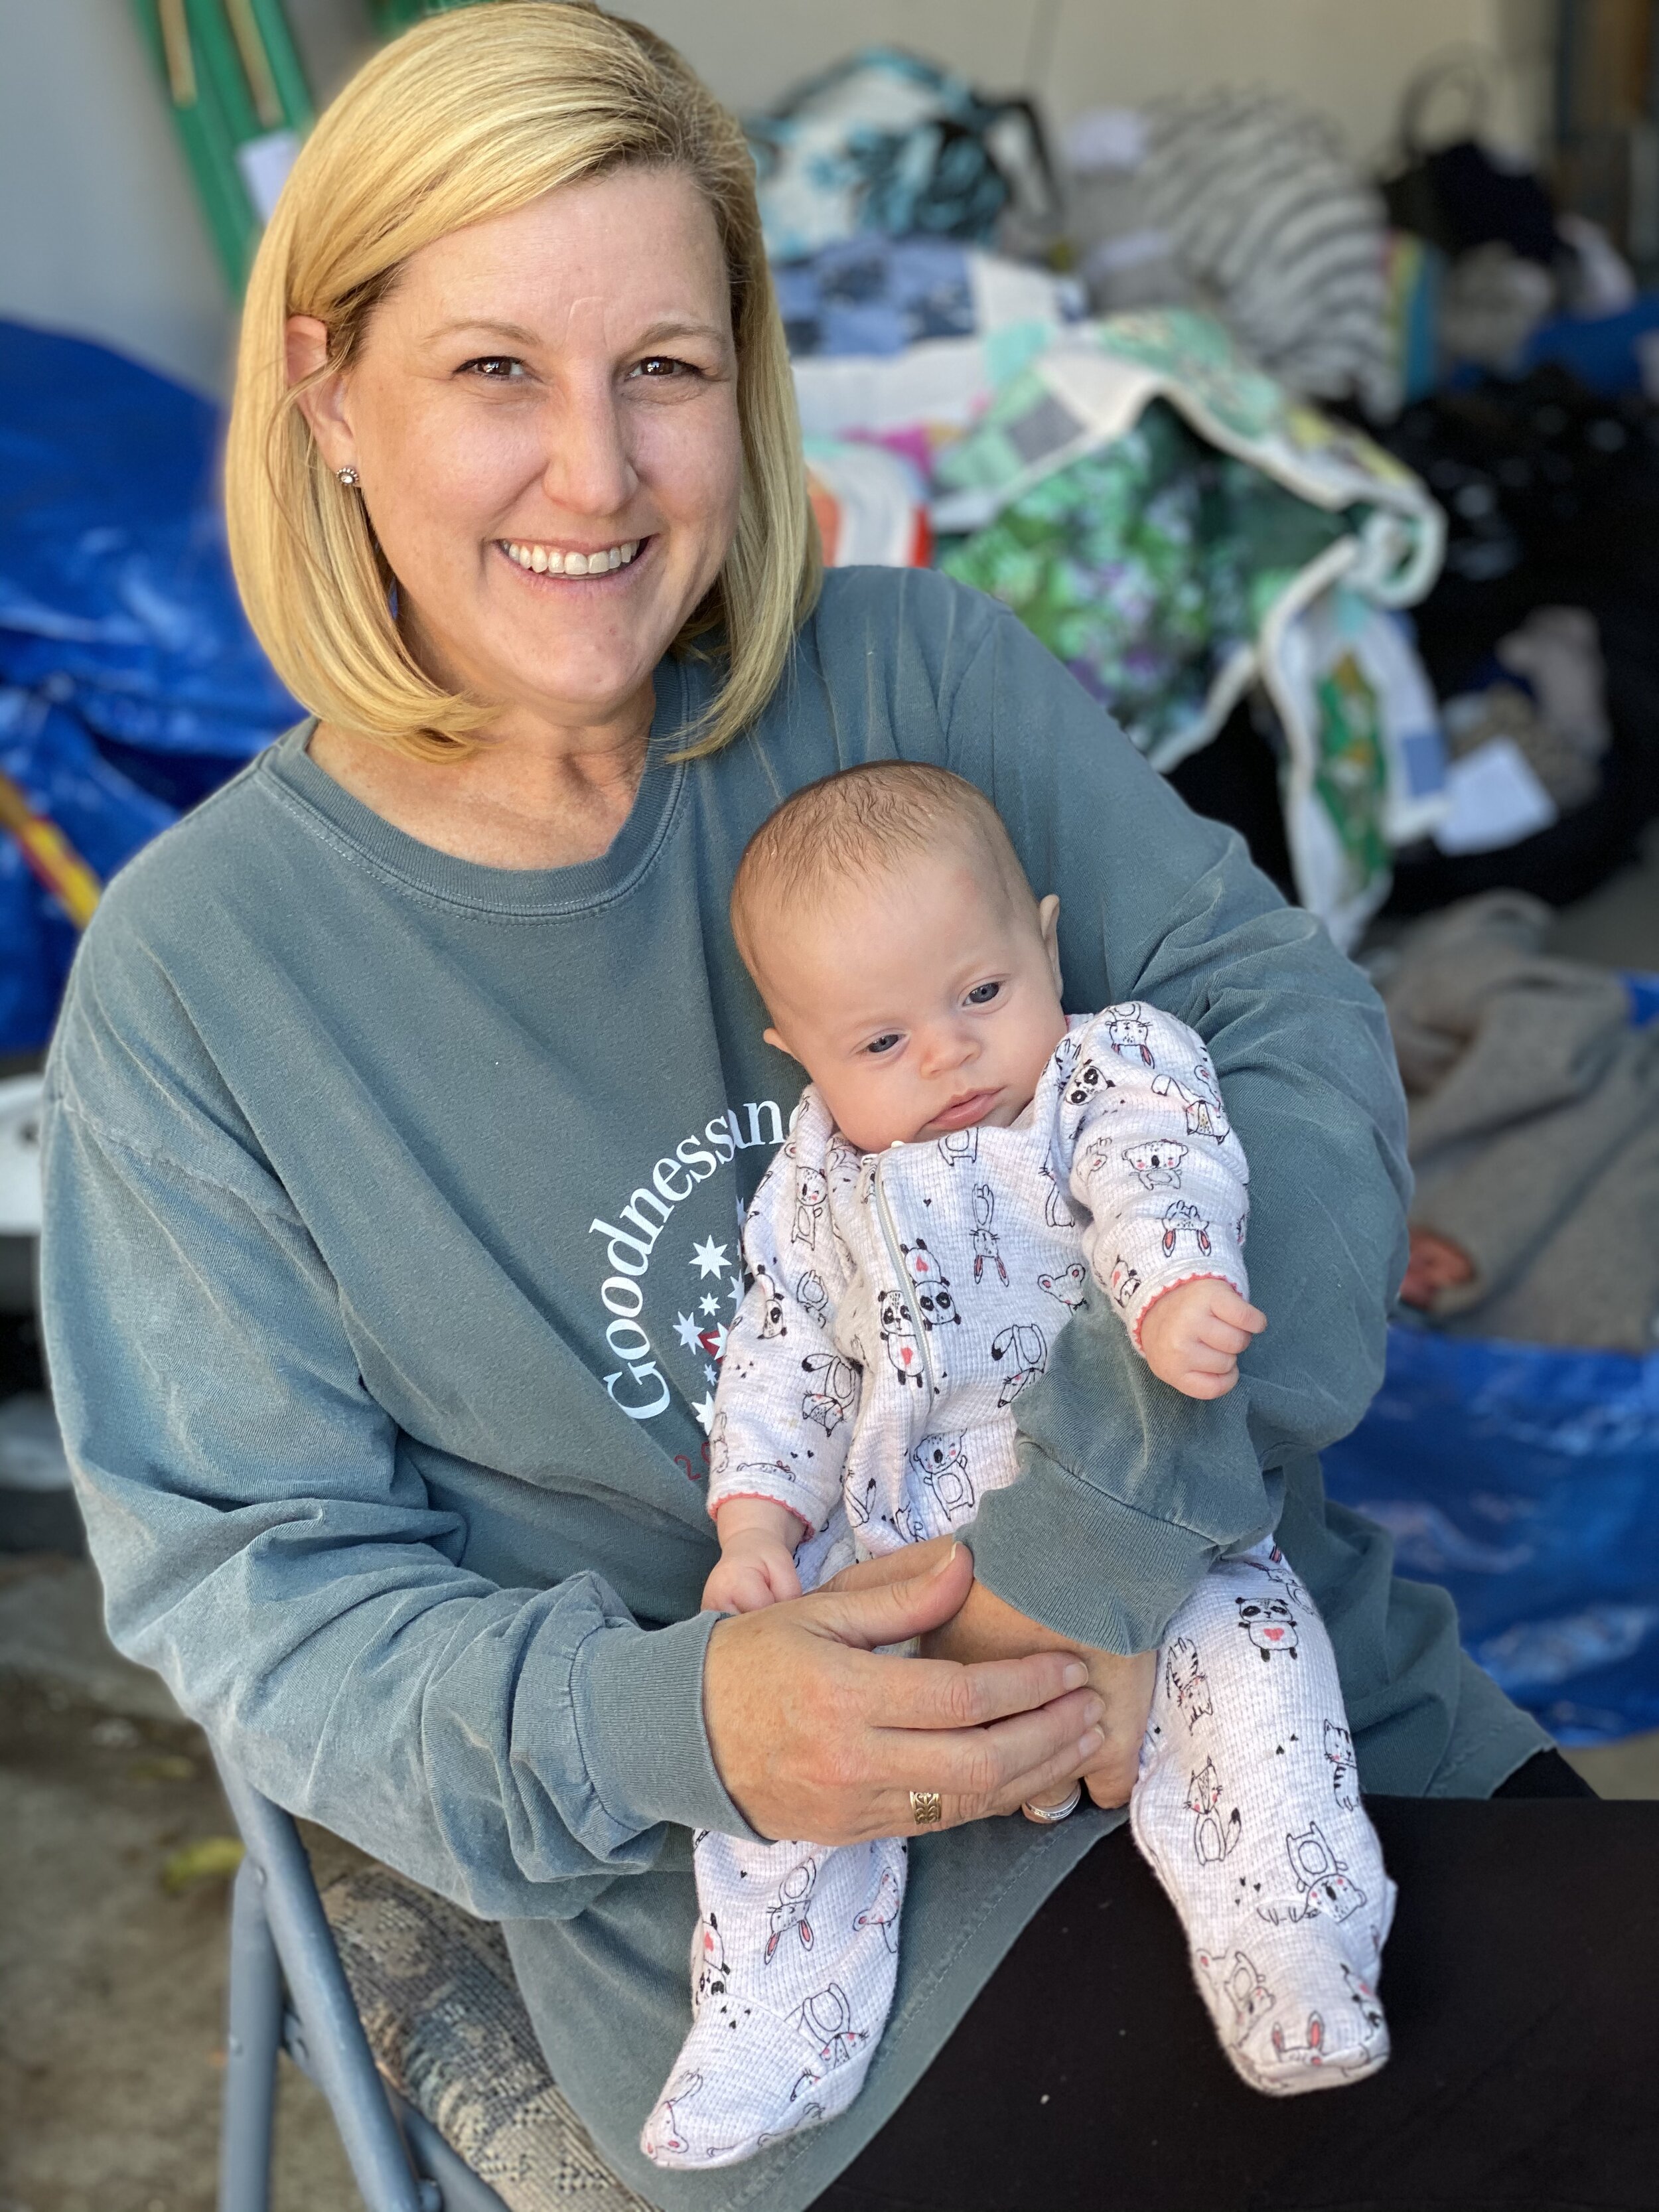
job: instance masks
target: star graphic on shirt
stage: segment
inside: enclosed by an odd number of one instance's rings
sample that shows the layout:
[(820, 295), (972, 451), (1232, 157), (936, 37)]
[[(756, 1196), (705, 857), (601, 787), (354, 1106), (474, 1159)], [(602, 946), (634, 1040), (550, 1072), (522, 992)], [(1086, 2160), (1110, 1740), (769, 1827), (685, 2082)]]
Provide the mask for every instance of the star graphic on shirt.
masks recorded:
[(712, 1395), (706, 1395), (703, 1400), (693, 1407), (694, 1413), (706, 1432), (711, 1429), (714, 1411), (714, 1404)]
[(694, 1258), (688, 1264), (696, 1267), (702, 1277), (719, 1276), (726, 1271), (727, 1246), (715, 1243), (711, 1237), (694, 1246)]
[(705, 1364), (703, 1370), (706, 1382), (712, 1387), (716, 1383), (718, 1378), (716, 1368), (710, 1364)]
[(705, 1295), (700, 1302), (698, 1310), (703, 1316), (715, 1316), (718, 1313), (718, 1301), (713, 1295)]
[(716, 1323), (703, 1340), (711, 1350), (713, 1358), (717, 1360), (723, 1359), (726, 1350), (727, 1333), (723, 1324)]
[(741, 1276), (733, 1276), (728, 1291), (728, 1296), (734, 1310), (741, 1304), (744, 1295), (744, 1286)]
[(699, 1332), (696, 1318), (690, 1315), (682, 1314), (677, 1316), (674, 1326), (676, 1333), (683, 1347), (688, 1350), (697, 1349)]

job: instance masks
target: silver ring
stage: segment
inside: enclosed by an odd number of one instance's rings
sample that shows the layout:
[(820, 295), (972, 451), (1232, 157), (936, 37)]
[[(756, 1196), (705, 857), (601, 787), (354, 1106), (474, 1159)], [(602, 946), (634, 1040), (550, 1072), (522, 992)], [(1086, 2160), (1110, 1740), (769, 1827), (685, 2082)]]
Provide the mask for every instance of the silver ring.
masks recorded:
[(917, 1826), (939, 1826), (942, 1821), (941, 1796), (939, 1792), (911, 1790), (908, 1794), (911, 1818)]
[(1057, 1806), (1040, 1807), (1028, 1801), (1022, 1807), (1027, 1818), (1039, 1825), (1054, 1825), (1065, 1820), (1077, 1810), (1082, 1801), (1084, 1786), (1079, 1779), (1073, 1784), (1070, 1795)]

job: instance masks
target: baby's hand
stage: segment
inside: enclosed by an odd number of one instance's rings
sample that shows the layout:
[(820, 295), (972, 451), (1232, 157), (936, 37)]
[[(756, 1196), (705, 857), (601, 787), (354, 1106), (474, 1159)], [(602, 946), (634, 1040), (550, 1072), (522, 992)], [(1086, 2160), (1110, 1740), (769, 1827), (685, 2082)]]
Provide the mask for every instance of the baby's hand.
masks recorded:
[(1200, 1279), (1180, 1284), (1157, 1297), (1142, 1319), (1139, 1334), (1140, 1348), (1154, 1374), (1175, 1389), (1200, 1400), (1216, 1399), (1231, 1390), (1237, 1379), (1237, 1356), (1267, 1325), (1266, 1316), (1219, 1279)]
[(800, 1518), (781, 1505), (760, 1498), (736, 1498), (721, 1506), (715, 1516), (722, 1556), (704, 1585), (702, 1609), (732, 1613), (753, 1612), (802, 1595), (793, 1549), (806, 1531)]

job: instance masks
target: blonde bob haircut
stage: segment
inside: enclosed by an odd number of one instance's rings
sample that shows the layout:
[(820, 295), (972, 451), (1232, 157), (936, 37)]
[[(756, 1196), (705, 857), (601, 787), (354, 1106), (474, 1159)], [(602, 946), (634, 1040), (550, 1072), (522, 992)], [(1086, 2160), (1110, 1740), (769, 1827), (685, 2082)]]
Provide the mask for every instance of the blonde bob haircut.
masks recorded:
[[(550, 191), (632, 166), (684, 169), (709, 204), (726, 257), (736, 351), (744, 474), (735, 536), (714, 586), (673, 641), (675, 651), (720, 652), (725, 677), (684, 751), (715, 751), (755, 717), (777, 688), (795, 631), (815, 602), (821, 572), (787, 349), (767, 268), (749, 149), (738, 125), (670, 46), (641, 26), (601, 14), (592, 0), (491, 0), (422, 22), (374, 56), (331, 104), (301, 152), (258, 249), (246, 295), (227, 453), (227, 504), (232, 560), (249, 619), (282, 679), (307, 708), (329, 723), (420, 759), (452, 757), (490, 717), (491, 702), (446, 690), (425, 675), (407, 650), (394, 616), (395, 581), (358, 495), (339, 485), (317, 447), (298, 400), (307, 386), (354, 363), (373, 314), (410, 256), (457, 229), (518, 210)], [(301, 386), (287, 382), (284, 326), (295, 313), (319, 319), (329, 332), (327, 365)]]

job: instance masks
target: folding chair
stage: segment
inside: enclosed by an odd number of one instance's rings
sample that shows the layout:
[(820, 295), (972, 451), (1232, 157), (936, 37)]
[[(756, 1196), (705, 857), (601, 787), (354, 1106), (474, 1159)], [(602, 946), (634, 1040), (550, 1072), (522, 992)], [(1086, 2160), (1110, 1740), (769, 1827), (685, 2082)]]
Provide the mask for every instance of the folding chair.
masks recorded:
[[(326, 2096), (367, 2212), (556, 2212), (566, 2203), (586, 2212), (652, 2212), (608, 2170), (550, 2078), (514, 1988), (498, 1935), (401, 1877), (377, 1867), (329, 1885), (326, 1906), (295, 1821), (219, 1758), (220, 1777), (247, 1850), (233, 1889), (228, 2036), (218, 2212), (269, 2212), (272, 2130), (279, 2051), (284, 2050)], [(442, 2111), (447, 2130), (507, 2191), (505, 2197), (435, 2127), (429, 2113)], [(402, 1955), (381, 1975), (386, 1955), (421, 1953), (413, 1978)]]

